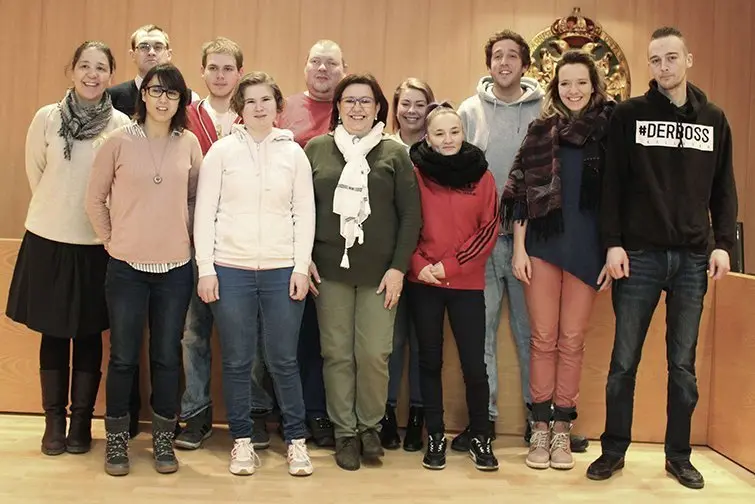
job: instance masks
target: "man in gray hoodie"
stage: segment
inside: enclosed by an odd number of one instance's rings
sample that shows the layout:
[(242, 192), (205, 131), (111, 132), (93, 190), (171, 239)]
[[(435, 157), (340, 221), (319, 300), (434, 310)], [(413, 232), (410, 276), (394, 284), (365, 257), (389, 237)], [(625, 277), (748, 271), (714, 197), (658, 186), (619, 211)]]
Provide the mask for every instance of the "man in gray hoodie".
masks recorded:
[[(510, 30), (504, 30), (493, 35), (485, 45), (486, 66), (490, 74), (479, 81), (476, 95), (470, 97), (461, 104), (458, 110), (462, 120), (467, 141), (483, 150), (496, 183), (498, 194), (502, 194), (516, 155), (532, 121), (540, 115), (544, 92), (537, 80), (523, 76), (531, 64), (530, 47), (522, 36)], [(512, 229), (502, 229), (494, 250), (486, 265), (486, 283), (484, 292), (486, 311), (485, 359), (490, 391), (489, 406), (489, 419), (493, 425), (498, 416), (497, 336), (504, 293), (508, 293), (509, 320), (517, 350), (521, 374), (522, 395), (527, 406), (531, 404), (529, 387), (530, 325), (522, 286), (512, 273), (513, 238)], [(452, 449), (468, 452), (468, 436), (466, 430), (453, 440)], [(584, 451), (587, 442), (583, 439), (577, 443), (576, 451)], [(525, 438), (529, 442), (530, 427), (528, 421)]]

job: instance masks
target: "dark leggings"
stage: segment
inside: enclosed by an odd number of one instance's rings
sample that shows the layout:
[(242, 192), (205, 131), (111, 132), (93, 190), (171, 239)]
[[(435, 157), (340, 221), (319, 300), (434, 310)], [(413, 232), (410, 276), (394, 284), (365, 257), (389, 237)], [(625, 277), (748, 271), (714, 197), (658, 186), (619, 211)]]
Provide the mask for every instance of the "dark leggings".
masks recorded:
[(100, 373), (103, 349), (101, 332), (89, 335), (79, 336), (72, 339), (53, 336), (43, 334), (40, 347), (40, 370), (67, 370), (69, 366), (71, 341), (73, 341), (73, 370), (91, 373)]

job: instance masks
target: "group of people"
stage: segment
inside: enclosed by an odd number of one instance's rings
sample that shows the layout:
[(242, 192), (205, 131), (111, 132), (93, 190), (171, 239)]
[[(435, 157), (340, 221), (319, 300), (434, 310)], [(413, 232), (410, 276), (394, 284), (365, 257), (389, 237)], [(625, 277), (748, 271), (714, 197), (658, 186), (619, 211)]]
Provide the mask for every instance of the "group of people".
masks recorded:
[[(197, 449), (212, 433), (210, 337), (215, 324), (221, 345), (223, 391), (233, 446), (228, 470), (235, 475), (252, 475), (261, 463), (256, 452), (270, 445), (265, 419), (278, 404), (290, 475), (301, 476), (314, 472), (306, 442), (335, 447), (336, 464), (349, 471), (402, 445), (395, 410), (408, 346), (410, 406), (403, 446), (406, 451), (426, 450), (421, 464), (431, 470), (447, 465), (442, 381), (444, 318), (447, 311), (464, 378), (469, 426), (451, 441), (451, 449), (467, 452), (478, 470), (499, 469), (492, 447), (497, 415), (497, 332), (505, 293), (521, 371), (529, 468), (571, 469), (588, 441), (571, 433), (577, 410), (586, 329), (596, 294), (611, 287), (617, 328), (606, 388), (606, 422), (601, 455), (586, 471), (590, 479), (606, 479), (622, 467), (631, 437), (635, 377), (649, 323), (662, 291), (666, 291), (669, 380), (666, 470), (686, 486), (701, 489), (705, 480), (690, 462), (690, 423), (697, 399), (695, 351), (708, 274), (716, 280), (728, 273), (737, 211), (730, 130), (723, 112), (685, 78), (693, 58), (680, 31), (667, 27), (654, 31), (647, 51), (652, 80), (645, 94), (618, 104), (610, 99), (592, 56), (579, 50), (564, 52), (546, 89), (524, 74), (532, 63), (528, 43), (514, 31), (496, 32), (483, 48), (488, 75), (480, 79), (476, 94), (457, 107), (437, 101), (428, 83), (412, 77), (397, 85), (391, 104), (372, 74), (350, 74), (339, 45), (323, 39), (311, 47), (304, 70), (307, 91), (286, 98), (270, 74), (244, 71), (242, 50), (222, 36), (203, 45), (201, 64), (209, 96), (200, 100), (171, 62), (170, 38), (160, 27), (147, 24), (132, 34), (130, 51), (138, 71), (137, 78), (109, 88), (116, 64), (108, 46), (92, 40), (77, 47), (70, 64), (72, 86), (61, 101), (41, 108), (33, 118), (26, 141), (26, 166), (32, 197), (8, 301), (7, 316), (41, 333), (40, 374), (46, 425), (41, 447), (44, 454), (87, 453), (91, 446), (91, 419), (101, 376), (102, 332), (110, 328), (110, 353), (106, 384), (106, 473), (129, 474), (128, 439), (138, 434), (140, 358), (144, 329), (148, 325), (154, 462), (159, 473), (179, 470), (174, 448)], [(385, 130), (392, 110), (394, 132)], [(185, 390), (178, 390), (183, 367)]]

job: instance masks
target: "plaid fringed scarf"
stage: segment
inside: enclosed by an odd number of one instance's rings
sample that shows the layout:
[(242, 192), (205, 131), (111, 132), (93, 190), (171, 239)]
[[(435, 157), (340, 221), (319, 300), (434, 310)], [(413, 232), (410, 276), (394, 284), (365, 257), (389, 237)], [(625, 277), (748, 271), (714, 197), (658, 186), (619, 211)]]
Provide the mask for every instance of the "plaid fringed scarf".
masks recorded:
[(592, 104), (589, 109), (575, 119), (567, 119), (557, 115), (544, 119), (537, 119), (531, 123), (526, 137), (516, 157), (502, 196), (502, 217), (505, 228), (510, 228), (514, 221), (528, 221), (528, 232), (532, 232), (539, 238), (546, 238), (563, 231), (559, 147), (562, 142), (584, 148), (582, 179), (580, 193), (580, 209), (596, 209), (599, 203), (604, 144), (609, 120), (616, 102), (599, 99)]

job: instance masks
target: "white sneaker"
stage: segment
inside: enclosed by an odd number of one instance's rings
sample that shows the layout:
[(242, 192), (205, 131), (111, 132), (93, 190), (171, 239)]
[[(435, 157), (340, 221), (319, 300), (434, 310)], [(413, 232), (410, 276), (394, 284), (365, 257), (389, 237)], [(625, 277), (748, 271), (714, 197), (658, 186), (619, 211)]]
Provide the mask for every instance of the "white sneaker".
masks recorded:
[(231, 459), (229, 467), (229, 471), (235, 475), (252, 475), (261, 464), (259, 457), (255, 452), (250, 438), (240, 438), (235, 440), (233, 448), (231, 452)]
[(313, 474), (313, 467), (308, 452), (305, 439), (295, 439), (288, 446), (287, 460), (289, 465), (289, 473), (294, 476), (307, 476)]

